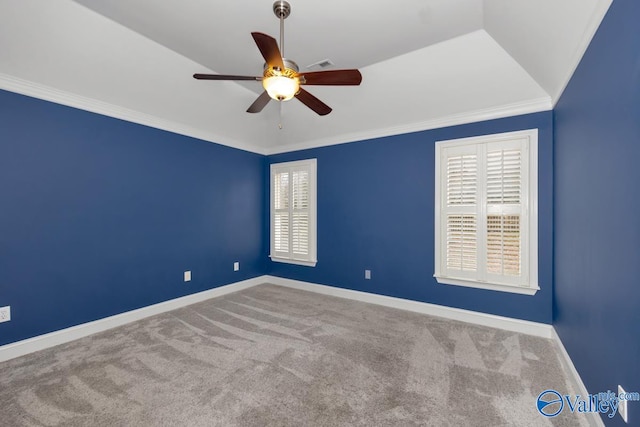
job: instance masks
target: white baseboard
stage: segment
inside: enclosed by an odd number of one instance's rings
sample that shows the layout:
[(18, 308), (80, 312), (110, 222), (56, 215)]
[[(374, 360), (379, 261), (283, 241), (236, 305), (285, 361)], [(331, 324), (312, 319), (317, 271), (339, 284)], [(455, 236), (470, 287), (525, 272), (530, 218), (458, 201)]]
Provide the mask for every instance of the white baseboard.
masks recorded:
[[(151, 316), (265, 283), (269, 283), (307, 291), (405, 310), (480, 325), (491, 327), (547, 338), (554, 338), (561, 344), (551, 325), (516, 319), (444, 306), (334, 287), (272, 276), (265, 275), (167, 301), (116, 315), (5, 345), (0, 347), (0, 362), (65, 343)], [(578, 374), (573, 367), (574, 376)]]
[(67, 328), (31, 338), (2, 346), (0, 346), (0, 362), (65, 343), (151, 316), (169, 311), (209, 299), (245, 289), (261, 284), (265, 282), (264, 276), (258, 277), (234, 283), (152, 305), (94, 321)]
[[(573, 380), (574, 385), (577, 389), (578, 394), (582, 396), (587, 396), (589, 393), (568, 353), (554, 327), (552, 330), (552, 336), (558, 347), (562, 357), (561, 363), (563, 363), (565, 368), (568, 372), (568, 374)], [(591, 426), (604, 427), (605, 425), (600, 416), (596, 413), (587, 414), (589, 423)]]
[[(0, 362), (65, 343), (132, 322), (213, 298), (246, 289), (258, 285), (267, 283), (363, 302), (480, 325), (552, 339), (557, 343), (564, 363), (569, 375), (573, 377), (574, 385), (583, 396), (589, 393), (556, 331), (551, 325), (426, 303), (323, 285), (272, 276), (264, 275), (145, 307), (94, 321), (6, 345), (0, 347)], [(602, 419), (596, 414), (591, 414), (588, 421), (591, 426), (604, 426)]]
[[(579, 393), (584, 396), (588, 394), (587, 389), (555, 330), (552, 325), (522, 320), (433, 304), (351, 290), (272, 276), (263, 276), (264, 282), (287, 287), (348, 299), (390, 307), (464, 322), (507, 330), (554, 340), (558, 345), (565, 367)], [(588, 421), (591, 426), (604, 427), (602, 420), (598, 414), (587, 414)]]
[(553, 338), (553, 329), (551, 325), (500, 316), (421, 302), (334, 287), (272, 276), (263, 276), (264, 282), (312, 292), (395, 308), (459, 321), (517, 332), (547, 338)]

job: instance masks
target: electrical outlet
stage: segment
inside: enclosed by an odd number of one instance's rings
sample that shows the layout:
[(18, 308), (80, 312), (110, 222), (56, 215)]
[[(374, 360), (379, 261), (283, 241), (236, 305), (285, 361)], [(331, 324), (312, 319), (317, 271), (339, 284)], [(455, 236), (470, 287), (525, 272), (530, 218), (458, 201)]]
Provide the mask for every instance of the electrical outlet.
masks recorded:
[[(628, 422), (628, 413), (627, 400), (619, 400), (618, 402), (619, 406), (618, 407), (618, 411), (620, 415), (627, 424)], [(618, 385), (618, 395), (620, 396), (622, 393), (623, 397), (626, 393), (622, 386)]]
[(371, 270), (365, 270), (365, 279), (370, 280), (371, 278)]
[(6, 306), (4, 307), (0, 307), (0, 323), (5, 322), (11, 321), (11, 317), (10, 306)]
[(188, 282), (191, 281), (191, 271), (185, 271), (184, 274), (184, 282)]
[(235, 271), (239, 271), (240, 267), (240, 263), (238, 262), (234, 262), (233, 266), (234, 270)]

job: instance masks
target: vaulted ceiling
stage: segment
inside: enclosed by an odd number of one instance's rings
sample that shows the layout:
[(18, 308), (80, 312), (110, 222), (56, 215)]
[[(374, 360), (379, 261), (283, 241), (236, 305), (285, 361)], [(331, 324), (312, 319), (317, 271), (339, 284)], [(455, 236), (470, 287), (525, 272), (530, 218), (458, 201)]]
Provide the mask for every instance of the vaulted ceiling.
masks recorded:
[(270, 102), (261, 114), (244, 112), (262, 90), (260, 82), (195, 81), (193, 73), (261, 75), (263, 60), (250, 34), (255, 30), (279, 37), (279, 23), (272, 11), (273, 0), (183, 0), (176, 2), (149, 0), (0, 0), (0, 88), (264, 154), (344, 142), (551, 109), (570, 78), (612, 0), (396, 0), (388, 3), (357, 0), (291, 1), (292, 14), (285, 22), (285, 56), (296, 61), (302, 70), (317, 70), (313, 64), (329, 59), (335, 68), (359, 68), (363, 76), (362, 85), (353, 87), (306, 86), (308, 90), (334, 109), (330, 115), (320, 117), (295, 99), (284, 103)]

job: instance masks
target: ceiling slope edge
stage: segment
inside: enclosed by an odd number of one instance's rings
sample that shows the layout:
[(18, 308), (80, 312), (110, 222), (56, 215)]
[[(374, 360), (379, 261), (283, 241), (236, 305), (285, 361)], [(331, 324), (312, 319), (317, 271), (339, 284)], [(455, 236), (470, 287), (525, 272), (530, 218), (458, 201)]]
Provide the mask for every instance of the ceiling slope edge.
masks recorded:
[(441, 128), (521, 115), (553, 110), (551, 97), (543, 97), (536, 99), (530, 100), (453, 115), (426, 121), (370, 130), (359, 132), (354, 132), (316, 140), (307, 141), (303, 143), (279, 146), (268, 149), (266, 154), (270, 155), (340, 144), (367, 140), (389, 136)]
[(593, 38), (604, 18), (613, 1), (614, 0), (602, 0), (597, 5), (587, 24), (582, 38), (580, 43), (576, 48), (571, 65), (567, 73), (562, 80), (562, 82), (556, 94), (552, 94), (553, 109), (555, 107), (574, 74), (580, 63)]
[(55, 103), (107, 116), (134, 123), (175, 133), (234, 148), (259, 154), (266, 155), (266, 150), (261, 147), (182, 124), (130, 109), (57, 89), (44, 85), (0, 73), (0, 88), (9, 91)]

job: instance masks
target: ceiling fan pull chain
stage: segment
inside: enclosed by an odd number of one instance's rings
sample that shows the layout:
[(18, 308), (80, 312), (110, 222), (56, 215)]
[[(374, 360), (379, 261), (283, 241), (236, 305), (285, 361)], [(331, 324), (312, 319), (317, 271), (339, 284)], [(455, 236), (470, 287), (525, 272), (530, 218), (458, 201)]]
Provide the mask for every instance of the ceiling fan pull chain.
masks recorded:
[(282, 118), (282, 106), (283, 102), (281, 101), (279, 101), (279, 125), (278, 123), (279, 130), (281, 130), (283, 129)]

